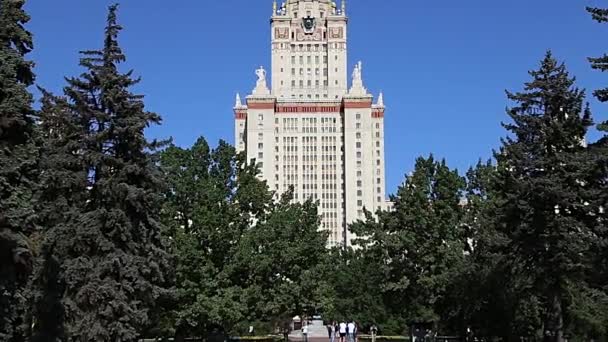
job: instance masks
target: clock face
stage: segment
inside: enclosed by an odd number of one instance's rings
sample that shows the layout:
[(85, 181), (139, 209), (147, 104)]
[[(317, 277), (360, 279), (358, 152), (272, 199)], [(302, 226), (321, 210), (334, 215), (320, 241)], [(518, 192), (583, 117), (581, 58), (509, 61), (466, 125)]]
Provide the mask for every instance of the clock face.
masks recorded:
[(311, 32), (314, 30), (315, 26), (315, 18), (309, 17), (303, 19), (303, 27), (306, 32)]

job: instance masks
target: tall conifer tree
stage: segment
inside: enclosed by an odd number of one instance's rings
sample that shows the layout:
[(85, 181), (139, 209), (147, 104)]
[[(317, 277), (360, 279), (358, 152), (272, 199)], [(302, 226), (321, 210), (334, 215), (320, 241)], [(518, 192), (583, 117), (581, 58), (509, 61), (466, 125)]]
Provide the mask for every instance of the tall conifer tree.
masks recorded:
[[(49, 271), (38, 276), (41, 287), (39, 310), (48, 299), (57, 305), (57, 313), (63, 316), (59, 322), (50, 322), (48, 312), (39, 311), (41, 330), (54, 329), (58, 323), (64, 327), (58, 333), (78, 341), (136, 341), (149, 326), (156, 315), (159, 302), (168, 295), (171, 281), (170, 258), (164, 248), (161, 238), (162, 225), (160, 221), (161, 194), (164, 187), (156, 163), (156, 151), (163, 143), (147, 140), (143, 132), (147, 126), (161, 122), (157, 114), (145, 111), (142, 96), (133, 94), (129, 89), (140, 81), (132, 77), (132, 72), (120, 73), (118, 66), (126, 60), (116, 38), (122, 27), (117, 24), (117, 5), (109, 7), (103, 49), (83, 52), (80, 65), (87, 70), (78, 78), (68, 79), (68, 85), (65, 89), (66, 100), (48, 99), (43, 114), (44, 136), (52, 142), (46, 163), (51, 167), (44, 180), (44, 195), (52, 207), (62, 211), (54, 220), (44, 246), (44, 263)], [(53, 269), (59, 270), (59, 276), (53, 277)]]
[[(586, 303), (593, 313), (586, 315), (589, 319), (584, 322), (580, 322), (582, 326), (590, 326), (597, 335), (608, 336), (608, 218), (606, 214), (608, 207), (608, 120), (604, 120), (598, 124), (597, 128), (603, 135), (599, 140), (589, 145), (587, 159), (593, 162), (595, 169), (595, 177), (589, 180), (596, 190), (594, 203), (602, 209), (602, 213), (598, 214), (594, 222), (597, 227), (598, 235), (604, 242), (597, 250), (593, 273), (591, 271), (592, 283), (595, 291), (594, 298)], [(595, 21), (602, 23), (608, 23), (608, 9), (587, 7), (587, 10)], [(608, 53), (599, 57), (589, 58), (592, 68), (604, 72), (608, 72)], [(594, 95), (599, 101), (604, 103), (608, 102), (608, 86), (594, 91)], [(598, 302), (603, 306), (598, 308)]]
[(544, 327), (545, 340), (562, 341), (571, 311), (571, 293), (584, 289), (586, 271), (589, 266), (597, 236), (590, 222), (599, 210), (592, 199), (592, 188), (589, 183), (588, 165), (582, 156), (585, 151), (585, 138), (587, 130), (592, 124), (590, 110), (584, 107), (585, 92), (575, 87), (575, 79), (571, 78), (564, 65), (557, 62), (548, 51), (538, 70), (530, 71), (531, 81), (526, 83), (523, 91), (515, 93), (508, 92), (508, 98), (516, 104), (507, 110), (512, 122), (503, 125), (511, 134), (504, 139), (501, 149), (495, 155), (498, 163), (497, 172), (493, 186), (496, 203), (495, 217), (497, 230), (508, 240), (503, 251), (507, 258), (520, 301), (515, 304), (516, 317), (512, 317), (515, 321), (525, 313), (527, 322), (540, 322), (533, 329)]
[(30, 19), (23, 9), (24, 0), (0, 0), (0, 340), (4, 341), (19, 340), (19, 327), (24, 307), (22, 291), (31, 271), (32, 259), (28, 237), (33, 231), (34, 213), (32, 209), (32, 197), (36, 176), (36, 151), (34, 143), (34, 121), (32, 117), (33, 112), (31, 107), (32, 97), (26, 88), (34, 83), (33, 63), (23, 57), (33, 49), (32, 36), (23, 26)]

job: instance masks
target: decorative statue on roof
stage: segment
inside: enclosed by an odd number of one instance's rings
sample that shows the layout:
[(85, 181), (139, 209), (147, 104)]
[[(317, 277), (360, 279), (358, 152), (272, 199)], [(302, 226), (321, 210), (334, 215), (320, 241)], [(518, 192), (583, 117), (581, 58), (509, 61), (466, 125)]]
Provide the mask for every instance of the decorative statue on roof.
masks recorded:
[(362, 63), (360, 60), (355, 66), (352, 75), (353, 84), (358, 84), (362, 83)]
[(258, 78), (256, 85), (260, 88), (266, 88), (266, 72), (262, 65), (260, 68), (256, 70), (256, 74)]

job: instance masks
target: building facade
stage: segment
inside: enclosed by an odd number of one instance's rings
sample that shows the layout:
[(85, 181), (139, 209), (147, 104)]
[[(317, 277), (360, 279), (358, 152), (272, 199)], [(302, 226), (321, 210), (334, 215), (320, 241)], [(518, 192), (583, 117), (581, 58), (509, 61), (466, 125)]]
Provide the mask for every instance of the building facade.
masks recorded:
[(271, 88), (267, 83), (266, 72), (262, 66), (256, 71), (257, 79), (256, 86), (243, 102), (237, 93), (235, 108), (235, 145), (238, 151), (245, 151), (249, 160), (259, 164), (261, 176), (278, 195), (294, 187), (294, 200), (304, 201), (310, 198), (319, 202), (319, 213), (322, 218), (321, 229), (329, 231), (329, 246), (349, 245), (354, 237), (347, 231), (347, 225), (359, 219), (364, 219), (364, 209), (373, 212), (379, 209), (386, 209), (384, 147), (384, 105), (381, 93), (376, 101), (363, 85), (361, 61), (354, 66), (349, 86), (347, 51), (348, 20), (345, 0), (339, 5), (330, 0), (288, 0), (279, 7), (274, 1), (271, 22)]

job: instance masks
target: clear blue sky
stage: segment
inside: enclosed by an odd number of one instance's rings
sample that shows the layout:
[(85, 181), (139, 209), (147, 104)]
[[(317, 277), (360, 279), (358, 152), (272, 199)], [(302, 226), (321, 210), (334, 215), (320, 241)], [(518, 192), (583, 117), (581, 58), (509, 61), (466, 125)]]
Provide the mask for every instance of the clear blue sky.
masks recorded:
[[(564, 60), (582, 88), (592, 90), (608, 84), (608, 75), (591, 70), (585, 57), (599, 55), (608, 50), (608, 26), (592, 22), (583, 8), (591, 4), (608, 6), (608, 1), (592, 0), (349, 0), (349, 67), (361, 59), (364, 64), (363, 75), (366, 86), (375, 94), (383, 90), (387, 107), (386, 134), (387, 191), (392, 193), (412, 167), (416, 156), (432, 154), (447, 159), (449, 164), (463, 172), (481, 157), (488, 158), (505, 133), (499, 123), (506, 118), (504, 109), (508, 104), (503, 90), (519, 90), (528, 78), (527, 71), (536, 67), (547, 49), (552, 49), (559, 60)], [(173, 137), (177, 145), (190, 146), (201, 134), (214, 144), (221, 138), (233, 143), (233, 107), (235, 93), (247, 94), (254, 87), (256, 66), (270, 64), (269, 21), (272, 0), (122, 0), (119, 18), (125, 29), (120, 40), (128, 58), (127, 65), (144, 79), (136, 90), (146, 96), (147, 108), (163, 115), (164, 125), (150, 130), (152, 137)], [(78, 50), (100, 48), (108, 0), (29, 0), (27, 7), (33, 17), (28, 27), (35, 36), (36, 51), (30, 55), (36, 62), (37, 84), (57, 93), (64, 85), (63, 77), (78, 75)], [(596, 120), (606, 119), (608, 106), (600, 105), (589, 96)]]

